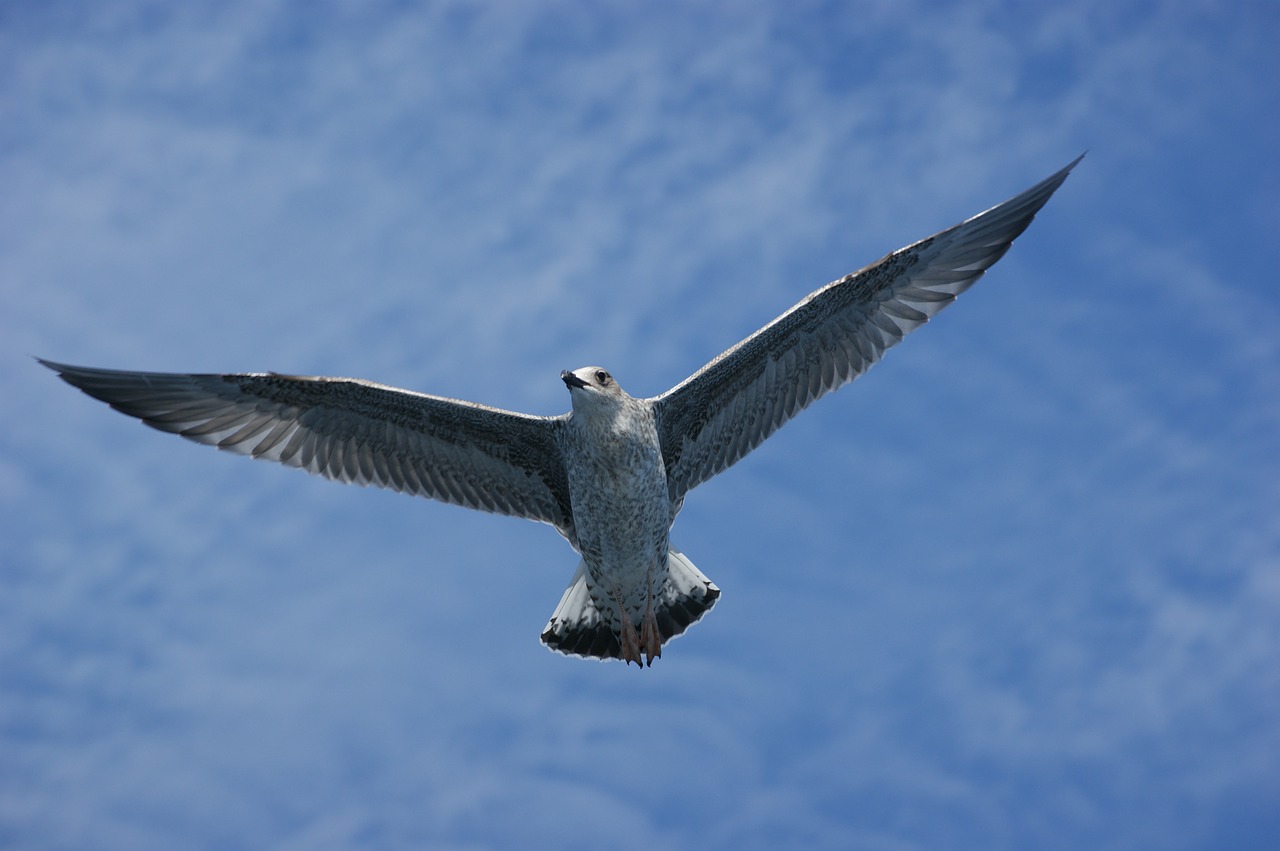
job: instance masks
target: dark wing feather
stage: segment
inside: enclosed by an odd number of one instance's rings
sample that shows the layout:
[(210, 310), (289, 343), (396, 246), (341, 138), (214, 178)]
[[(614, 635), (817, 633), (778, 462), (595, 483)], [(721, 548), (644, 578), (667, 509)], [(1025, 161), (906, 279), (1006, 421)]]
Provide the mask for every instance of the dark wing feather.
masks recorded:
[(573, 542), (574, 536), (567, 481), (556, 436), (563, 418), (535, 417), (353, 379), (257, 374), (178, 374), (120, 371), (73, 366), (40, 360), (70, 384), (157, 429), (240, 454), (278, 462), (339, 481), (378, 486), (480, 510), (528, 518), (552, 524)]
[(812, 402), (856, 378), (878, 361), (884, 352), (953, 301), (1003, 255), (1078, 163), (1080, 158), (1023, 193), (960, 224), (890, 254), (878, 262), (814, 292), (765, 327), (728, 350), (673, 389), (653, 400), (659, 420), (659, 433), (673, 501), (742, 458)]

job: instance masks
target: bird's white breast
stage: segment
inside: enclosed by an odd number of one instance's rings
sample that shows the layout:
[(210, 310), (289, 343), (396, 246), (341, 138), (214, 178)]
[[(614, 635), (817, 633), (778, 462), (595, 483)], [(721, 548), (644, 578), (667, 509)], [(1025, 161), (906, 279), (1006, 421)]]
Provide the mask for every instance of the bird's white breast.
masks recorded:
[(605, 586), (626, 592), (643, 587), (649, 571), (656, 586), (665, 580), (668, 534), (672, 519), (665, 472), (652, 409), (638, 400), (630, 400), (615, 412), (594, 412), (586, 416), (575, 415), (568, 432), (565, 460), (579, 547), (591, 571)]

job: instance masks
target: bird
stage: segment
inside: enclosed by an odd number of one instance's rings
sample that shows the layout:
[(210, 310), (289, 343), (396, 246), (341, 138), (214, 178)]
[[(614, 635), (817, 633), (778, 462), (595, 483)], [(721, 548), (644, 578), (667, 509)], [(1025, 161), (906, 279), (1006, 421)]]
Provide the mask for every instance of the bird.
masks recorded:
[(571, 411), (558, 416), (535, 416), (357, 379), (272, 373), (198, 374), (126, 371), (77, 366), (36, 358), (70, 385), (151, 427), (228, 451), (290, 466), (340, 482), (377, 486), (478, 510), (551, 524), (580, 556), (579, 564), (540, 637), (545, 646), (561, 654), (651, 666), (668, 643), (711, 610), (722, 591), (670, 542), (670, 529), (690, 491), (734, 465), (810, 404), (862, 375), (891, 347), (951, 303), (1001, 258), (1083, 158), (1083, 154), (1051, 176), (1001, 204), (904, 248), (812, 292), (762, 328), (726, 350), (676, 386), (653, 398), (632, 398), (605, 367), (587, 366), (559, 373), (570, 395)]

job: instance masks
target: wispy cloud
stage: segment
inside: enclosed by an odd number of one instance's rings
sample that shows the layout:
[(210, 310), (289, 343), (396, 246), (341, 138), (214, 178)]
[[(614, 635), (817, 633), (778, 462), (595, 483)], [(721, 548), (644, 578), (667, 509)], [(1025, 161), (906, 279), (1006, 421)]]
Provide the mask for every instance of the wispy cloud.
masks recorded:
[[(0, 378), (10, 410), (0, 423), (0, 845), (123, 847), (499, 846), (526, 843), (765, 847), (1259, 847), (1275, 831), (1277, 648), (1275, 401), (1274, 188), (1273, 22), (1264, 12), (1088, 3), (1063, 12), (991, 4), (820, 6), (749, 16), (717, 3), (654, 8), (443, 3), (420, 8), (219, 4), (15, 9), (0, 27), (0, 92), (6, 114), (0, 169)], [(565, 409), (558, 369), (603, 362), (635, 393), (658, 393), (819, 285), (1018, 192), (1087, 147), (1091, 156), (986, 281), (850, 389), (816, 406), (735, 469), (692, 494), (674, 538), (726, 591), (721, 606), (644, 675), (548, 655), (535, 640), (575, 562), (547, 530), (233, 460), (146, 430), (69, 392), (28, 360), (31, 353), (120, 367), (342, 373), (547, 414)]]

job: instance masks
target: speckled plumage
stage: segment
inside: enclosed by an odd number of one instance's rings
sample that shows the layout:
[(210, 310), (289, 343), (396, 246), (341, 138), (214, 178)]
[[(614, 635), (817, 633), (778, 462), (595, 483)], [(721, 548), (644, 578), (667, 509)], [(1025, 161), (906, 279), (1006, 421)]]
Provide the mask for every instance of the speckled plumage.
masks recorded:
[(40, 361), (81, 390), (156, 428), (223, 449), (292, 466), (339, 481), (380, 486), (480, 510), (532, 519), (553, 525), (583, 558), (541, 637), (545, 644), (561, 653), (653, 663), (664, 643), (698, 620), (717, 600), (721, 591), (668, 542), (669, 529), (689, 491), (738, 461), (814, 400), (858, 377), (901, 339), (947, 305), (999, 260), (1080, 159), (1010, 201), (907, 247), (813, 293), (660, 397), (637, 399), (626, 394), (603, 368), (587, 367), (561, 374), (571, 393), (573, 412), (557, 417), (536, 417), (354, 379), (257, 374), (175, 374), (105, 370)]

